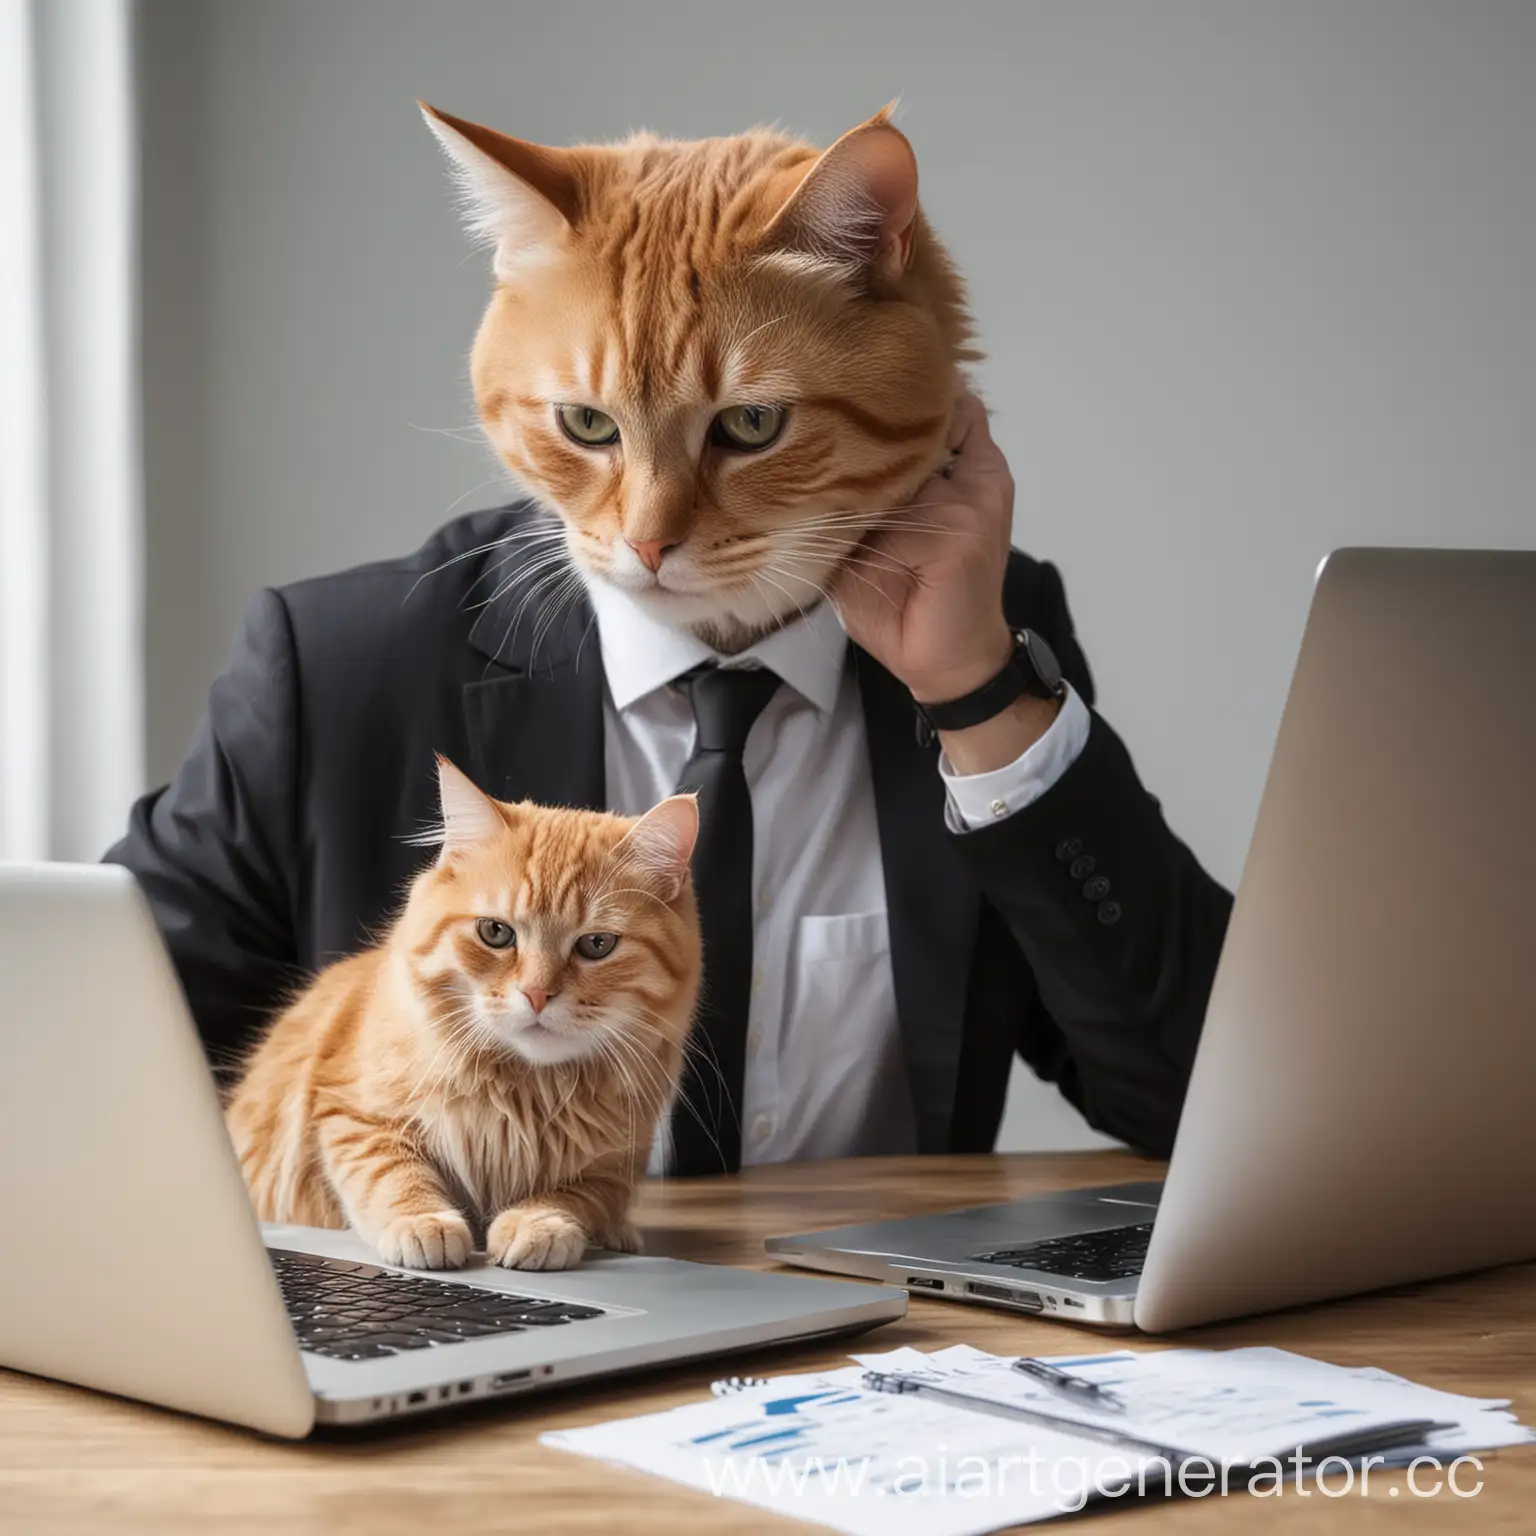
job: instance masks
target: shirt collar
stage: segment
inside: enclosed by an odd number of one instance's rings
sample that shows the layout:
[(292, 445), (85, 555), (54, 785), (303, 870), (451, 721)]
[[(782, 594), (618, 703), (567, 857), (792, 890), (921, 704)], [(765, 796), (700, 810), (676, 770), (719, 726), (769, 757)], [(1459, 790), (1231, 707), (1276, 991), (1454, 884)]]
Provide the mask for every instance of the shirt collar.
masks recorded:
[(821, 601), (804, 616), (784, 626), (734, 656), (722, 656), (689, 631), (669, 626), (637, 604), (632, 597), (597, 578), (588, 584), (588, 595), (596, 618), (607, 681), (615, 707), (621, 712), (699, 665), (710, 661), (729, 666), (755, 662), (771, 670), (823, 713), (831, 712), (837, 700), (848, 642), (831, 604)]

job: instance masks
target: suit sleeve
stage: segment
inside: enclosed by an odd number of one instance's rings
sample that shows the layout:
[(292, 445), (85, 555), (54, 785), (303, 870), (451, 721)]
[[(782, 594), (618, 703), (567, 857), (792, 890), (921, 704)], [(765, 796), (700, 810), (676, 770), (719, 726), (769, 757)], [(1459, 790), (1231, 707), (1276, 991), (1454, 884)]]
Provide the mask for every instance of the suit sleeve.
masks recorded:
[(213, 685), (205, 717), (172, 783), (136, 802), (126, 835), (105, 857), (132, 870), (150, 902), (212, 1063), (229, 1069), (252, 1041), (261, 1024), (300, 978), (296, 971), (291, 878), (296, 865), (297, 671), (288, 611), (277, 593), (265, 590), (250, 604), (235, 638), (227, 669)]
[[(1038, 991), (1020, 1025), (1019, 1050), (1042, 1077), (1057, 1082), (1095, 1127), (1158, 1157), (1170, 1152), (1233, 899), (1167, 825), (1157, 800), (1143, 787), (1125, 745), (1095, 709), (1081, 755), (1043, 795), (1010, 817), (954, 836), (975, 878), (1007, 925), (1034, 973)], [(1056, 651), (1068, 680), (1091, 706), (1094, 696), (1091, 674), (1073, 631), (1060, 576), (1052, 565), (1033, 566), (1032, 591), (1010, 593), (1010, 616), (1037, 629)]]

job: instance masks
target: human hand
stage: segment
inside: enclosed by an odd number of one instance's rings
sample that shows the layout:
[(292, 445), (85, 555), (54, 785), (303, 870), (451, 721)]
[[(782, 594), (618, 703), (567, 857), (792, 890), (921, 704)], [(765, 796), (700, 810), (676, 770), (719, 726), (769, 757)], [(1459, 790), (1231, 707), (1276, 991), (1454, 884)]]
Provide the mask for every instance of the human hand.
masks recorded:
[[(937, 703), (963, 697), (999, 674), (1012, 654), (1015, 641), (1002, 604), (1003, 583), (1011, 542), (1014, 483), (1004, 455), (991, 438), (984, 406), (974, 395), (960, 397), (949, 441), (950, 465), (922, 485), (910, 504), (855, 550), (833, 586), (831, 598), (850, 637), (906, 685), (917, 702)], [(1023, 696), (994, 718), (964, 731), (939, 733), (950, 766), (962, 775), (989, 771), (1015, 760), (1046, 732), (1059, 711), (1059, 701)]]
[(849, 636), (905, 684), (919, 702), (941, 702), (970, 693), (999, 672), (1014, 649), (1002, 603), (1003, 578), (1010, 546), (1014, 484), (1004, 455), (990, 437), (985, 409), (974, 395), (960, 397), (949, 441), (951, 463), (921, 486), (909, 504), (859, 546), (841, 572), (831, 595)]

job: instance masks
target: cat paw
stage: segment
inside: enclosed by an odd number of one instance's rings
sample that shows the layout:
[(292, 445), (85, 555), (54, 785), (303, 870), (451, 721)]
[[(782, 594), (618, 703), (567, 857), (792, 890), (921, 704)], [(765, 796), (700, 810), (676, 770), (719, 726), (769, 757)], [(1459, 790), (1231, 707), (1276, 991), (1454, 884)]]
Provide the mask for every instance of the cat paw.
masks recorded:
[(398, 1217), (386, 1225), (371, 1241), (385, 1263), (409, 1268), (430, 1270), (457, 1269), (465, 1264), (473, 1248), (473, 1235), (468, 1224), (458, 1212), (448, 1210), (429, 1214)]
[(599, 1246), (612, 1251), (636, 1254), (643, 1251), (643, 1239), (635, 1226), (627, 1220), (620, 1220), (605, 1228), (599, 1236)]
[(491, 1225), (487, 1235), (487, 1252), (492, 1262), (507, 1268), (523, 1270), (556, 1270), (573, 1268), (580, 1263), (587, 1244), (587, 1234), (569, 1215), (554, 1209), (514, 1209), (503, 1211)]

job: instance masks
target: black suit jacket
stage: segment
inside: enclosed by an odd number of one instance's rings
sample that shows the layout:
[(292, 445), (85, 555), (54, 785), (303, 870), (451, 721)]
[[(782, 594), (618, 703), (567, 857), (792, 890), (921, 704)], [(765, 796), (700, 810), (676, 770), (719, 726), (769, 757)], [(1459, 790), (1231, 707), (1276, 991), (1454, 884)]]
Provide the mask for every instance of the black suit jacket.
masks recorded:
[[(442, 529), (415, 555), (261, 593), (249, 607), (194, 743), (171, 784), (137, 802), (127, 835), (107, 856), (133, 870), (150, 899), (214, 1066), (228, 1068), (287, 995), (319, 967), (372, 941), (429, 854), (403, 840), (435, 818), (434, 753), (445, 752), (496, 797), (595, 808), (605, 806), (602, 657), (589, 610), (579, 595), (542, 603), (522, 535), (539, 521), (526, 505), (465, 516)], [(919, 745), (906, 690), (865, 653), (855, 650), (885, 873), (897, 1003), (922, 1151), (988, 1150), (994, 1142), (1015, 1050), (1103, 1130), (1157, 1155), (1170, 1150), (1231, 901), (1168, 828), (1115, 732), (1095, 713), (1083, 755), (1039, 801), (997, 824), (958, 836), (947, 829), (935, 747)], [(1014, 553), (1006, 573), (1005, 610), (1049, 640), (1072, 683), (1091, 705), (1094, 689), (1055, 568)], [(1108, 897), (1085, 896), (1084, 854), (1111, 886)]]

